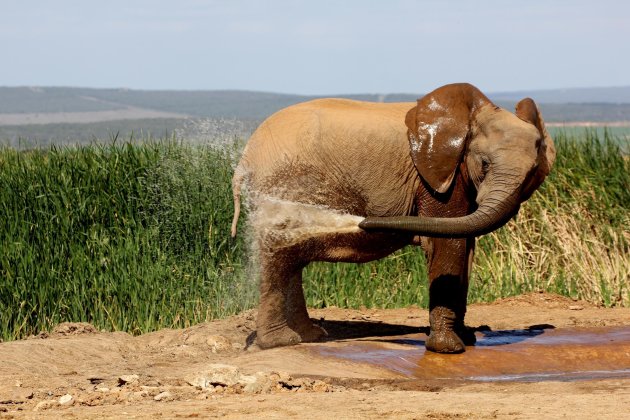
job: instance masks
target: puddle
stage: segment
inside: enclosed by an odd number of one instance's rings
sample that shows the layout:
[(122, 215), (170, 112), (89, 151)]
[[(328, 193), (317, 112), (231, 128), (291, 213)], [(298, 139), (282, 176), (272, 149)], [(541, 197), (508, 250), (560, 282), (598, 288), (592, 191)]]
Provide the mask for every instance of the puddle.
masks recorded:
[(557, 329), (544, 327), (524, 330), (487, 331), (477, 332), (477, 344), (468, 348), (465, 353), (457, 355), (442, 355), (424, 351), (425, 334), (420, 334), (339, 342), (332, 342), (313, 345), (310, 350), (322, 356), (349, 361), (387, 370), (409, 378), (426, 379), (454, 379), (489, 382), (498, 381), (522, 381), (526, 382), (549, 381), (572, 381), (611, 378), (630, 378), (630, 327), (567, 328)]

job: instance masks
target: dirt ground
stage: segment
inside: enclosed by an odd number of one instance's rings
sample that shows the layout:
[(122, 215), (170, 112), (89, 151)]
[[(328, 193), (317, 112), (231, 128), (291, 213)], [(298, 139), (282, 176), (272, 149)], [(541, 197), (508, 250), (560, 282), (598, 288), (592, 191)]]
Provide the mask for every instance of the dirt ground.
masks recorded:
[(470, 305), (466, 324), (477, 329), (478, 344), (460, 355), (438, 355), (424, 352), (428, 318), (427, 311), (415, 308), (388, 310), (351, 310), (332, 308), (311, 311), (311, 316), (329, 331), (328, 341), (262, 351), (252, 344), (255, 311), (248, 311), (237, 316), (180, 330), (164, 330), (136, 337), (123, 333), (98, 332), (90, 324), (61, 324), (54, 332), (25, 340), (0, 344), (0, 418), (302, 418), (325, 419), (367, 418), (436, 419), (471, 418), (630, 418), (630, 308), (605, 309), (549, 294), (529, 294), (489, 304)]

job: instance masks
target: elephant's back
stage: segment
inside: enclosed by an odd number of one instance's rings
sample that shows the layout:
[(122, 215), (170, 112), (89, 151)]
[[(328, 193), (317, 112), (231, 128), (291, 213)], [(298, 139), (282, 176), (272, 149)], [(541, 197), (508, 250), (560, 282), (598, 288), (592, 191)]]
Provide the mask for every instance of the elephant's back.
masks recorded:
[(406, 128), (404, 124), (406, 113), (416, 104), (407, 102), (399, 103), (380, 103), (332, 98), (323, 98), (292, 105), (275, 113), (260, 124), (249, 140), (243, 153), (243, 160), (251, 165), (255, 165), (257, 170), (263, 170), (273, 162), (294, 158), (316, 148), (349, 150), (358, 147), (356, 143), (362, 139), (378, 139), (381, 143), (389, 141), (399, 143), (401, 139), (406, 143)]
[(352, 131), (366, 128), (379, 133), (388, 128), (400, 132), (407, 132), (404, 124), (406, 113), (416, 105), (410, 102), (390, 103), (371, 102), (337, 98), (323, 98), (301, 103), (284, 109), (273, 115), (270, 119), (301, 118), (310, 114), (310, 118), (316, 115), (318, 124), (332, 124), (338, 129), (345, 126)]
[[(294, 105), (277, 112), (262, 123), (249, 140), (238, 168), (239, 173), (246, 174), (251, 188), (264, 193), (290, 199), (329, 205), (343, 201), (357, 203), (359, 208), (343, 209), (358, 214), (364, 213), (367, 205), (353, 185), (373, 185), (387, 182), (390, 177), (398, 177), (393, 182), (401, 183), (400, 177), (408, 178), (413, 166), (409, 156), (405, 122), (406, 113), (416, 104), (412, 103), (378, 103), (340, 99), (319, 99)], [(327, 185), (336, 183), (336, 188), (318, 189), (318, 186)]]

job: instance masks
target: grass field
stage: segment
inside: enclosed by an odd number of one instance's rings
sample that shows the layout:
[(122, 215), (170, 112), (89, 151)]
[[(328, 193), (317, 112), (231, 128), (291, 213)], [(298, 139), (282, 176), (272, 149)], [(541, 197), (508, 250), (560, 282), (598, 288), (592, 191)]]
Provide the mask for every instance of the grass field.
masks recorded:
[[(44, 331), (63, 321), (88, 321), (103, 329), (141, 333), (165, 327), (180, 327), (235, 313), (256, 304), (256, 278), (248, 267), (247, 244), (243, 234), (234, 242), (228, 237), (232, 211), (230, 181), (233, 164), (238, 154), (238, 146), (221, 147), (188, 145), (174, 141), (51, 148), (28, 151), (0, 148), (0, 339), (9, 340)], [(630, 271), (630, 162), (619, 147), (628, 150), (628, 139), (612, 139), (610, 133), (588, 132), (579, 136), (556, 133), (558, 157), (553, 173), (538, 192), (524, 205), (515, 222), (479, 240), (469, 301), (487, 301), (532, 290), (551, 291), (608, 306), (630, 305), (629, 275)], [(310, 306), (390, 307), (428, 304), (425, 261), (420, 249), (406, 248), (383, 260), (366, 264), (311, 264), (304, 275), (307, 299)]]

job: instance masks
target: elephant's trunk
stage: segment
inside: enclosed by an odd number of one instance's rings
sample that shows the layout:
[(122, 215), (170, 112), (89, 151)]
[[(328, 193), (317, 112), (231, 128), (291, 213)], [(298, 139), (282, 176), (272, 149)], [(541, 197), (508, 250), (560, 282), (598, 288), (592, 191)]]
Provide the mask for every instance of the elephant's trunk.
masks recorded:
[(490, 191), (476, 211), (469, 215), (461, 217), (447, 218), (416, 217), (412, 216), (386, 217), (367, 217), (358, 225), (364, 230), (394, 230), (412, 232), (421, 236), (457, 238), (479, 236), (493, 231), (503, 226), (518, 212), (520, 205), (518, 197), (519, 188), (508, 192), (503, 189), (497, 189)]

